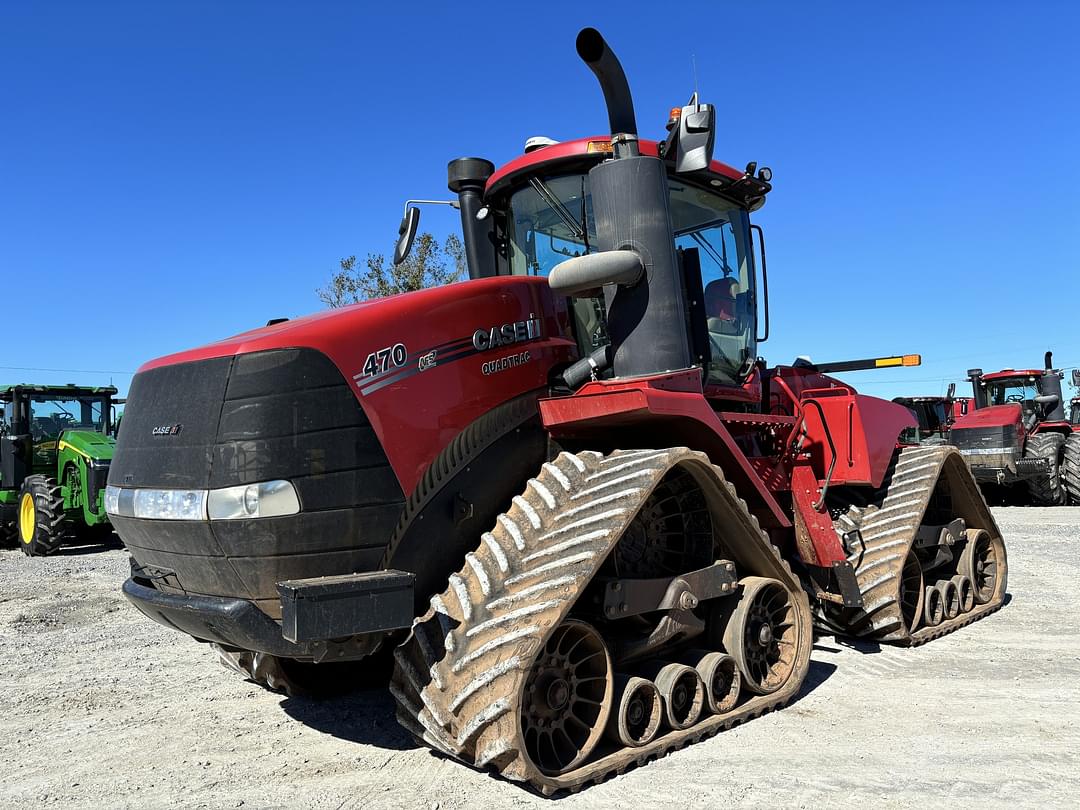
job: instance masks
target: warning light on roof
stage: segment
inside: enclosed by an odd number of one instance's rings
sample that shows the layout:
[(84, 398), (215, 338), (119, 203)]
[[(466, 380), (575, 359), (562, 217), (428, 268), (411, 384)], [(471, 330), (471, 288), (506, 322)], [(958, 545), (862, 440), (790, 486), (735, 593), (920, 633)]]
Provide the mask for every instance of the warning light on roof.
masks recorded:
[(612, 153), (613, 149), (612, 145), (610, 141), (589, 141), (587, 145), (587, 153)]

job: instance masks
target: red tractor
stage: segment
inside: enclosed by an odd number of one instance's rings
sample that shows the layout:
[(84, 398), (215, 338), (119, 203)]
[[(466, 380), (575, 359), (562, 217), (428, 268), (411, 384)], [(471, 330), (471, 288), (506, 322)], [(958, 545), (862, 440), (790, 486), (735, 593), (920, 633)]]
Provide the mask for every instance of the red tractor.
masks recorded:
[(973, 388), (975, 409), (953, 424), (949, 434), (950, 443), (957, 447), (967, 460), (976, 478), (994, 500), (1045, 506), (1080, 504), (1080, 435), (1074, 431), (1067, 417), (1061, 382), (1064, 373), (1052, 367), (1052, 352), (1046, 352), (1043, 369), (1014, 370), (1008, 369), (989, 374), (975, 368), (968, 372)]
[[(599, 780), (787, 703), (797, 695), (809, 666), (814, 622), (857, 637), (916, 645), (987, 615), (1002, 605), (1008, 569), (1002, 536), (961, 456), (951, 447), (900, 446), (897, 437), (914, 423), (906, 408), (862, 394), (813, 365), (767, 367), (756, 351), (769, 332), (763, 234), (749, 216), (764, 204), (772, 173), (751, 163), (743, 172), (711, 159), (718, 110), (696, 100), (675, 111), (665, 141), (640, 140), (624, 71), (596, 30), (578, 35), (577, 52), (597, 76), (607, 102), (611, 134), (536, 148), (498, 169), (479, 157), (450, 161), (449, 184), (461, 211), (470, 280), (283, 322), (145, 364), (133, 380), (108, 487), (108, 510), (133, 559), (124, 593), (147, 616), (216, 646), (229, 663), (255, 680), (287, 691), (349, 661), (396, 647), (391, 685), (400, 722), (434, 750), (550, 794)], [(406, 256), (419, 213), (408, 208), (396, 257)]]
[(892, 401), (905, 407), (913, 414), (918, 424), (911, 434), (911, 440), (926, 445), (941, 445), (948, 444), (949, 430), (956, 420), (967, 414), (973, 400), (968, 397), (955, 398), (955, 383), (951, 383), (946, 396), (930, 396), (896, 397)]

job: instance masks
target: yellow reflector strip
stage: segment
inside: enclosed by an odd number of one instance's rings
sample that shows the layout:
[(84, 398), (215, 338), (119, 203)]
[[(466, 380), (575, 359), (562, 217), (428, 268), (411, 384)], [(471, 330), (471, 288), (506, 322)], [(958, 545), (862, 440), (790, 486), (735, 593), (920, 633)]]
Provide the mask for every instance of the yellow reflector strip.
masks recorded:
[(589, 141), (587, 147), (587, 153), (612, 153), (613, 149), (610, 141)]
[(903, 366), (917, 366), (921, 365), (921, 355), (917, 354), (913, 354), (909, 355), (903, 355)]
[(875, 367), (881, 368), (882, 367), (891, 367), (903, 365), (903, 358), (899, 357), (890, 357), (886, 358), (880, 358), (875, 360)]

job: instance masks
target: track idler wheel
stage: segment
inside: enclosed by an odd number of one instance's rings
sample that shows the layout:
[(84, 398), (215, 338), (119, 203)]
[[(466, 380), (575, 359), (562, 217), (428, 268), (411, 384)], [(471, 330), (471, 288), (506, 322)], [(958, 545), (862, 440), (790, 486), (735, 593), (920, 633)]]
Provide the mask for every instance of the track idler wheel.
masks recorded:
[(969, 578), (962, 574), (956, 574), (951, 580), (957, 590), (959, 599), (960, 612), (965, 613), (973, 609), (975, 605), (975, 596), (973, 584)]
[(934, 587), (938, 590), (941, 595), (944, 615), (945, 619), (954, 619), (960, 614), (960, 600), (958, 590), (955, 583), (951, 580), (938, 580)]
[(909, 633), (916, 630), (922, 618), (925, 587), (924, 578), (921, 564), (913, 549), (909, 549), (901, 574), (899, 600), (903, 619), (907, 625)]
[(969, 578), (973, 586), (976, 604), (984, 604), (990, 601), (996, 592), (999, 570), (1003, 567), (1004, 547), (1000, 540), (992, 538), (989, 533), (981, 529), (967, 529), (966, 534), (967, 541), (962, 552), (958, 567), (958, 573)]
[(738, 667), (734, 658), (726, 653), (691, 650), (680, 660), (684, 663), (695, 668), (704, 683), (706, 706), (712, 714), (723, 714), (731, 710), (737, 705), (741, 690), (741, 678)]
[(741, 580), (741, 593), (723, 634), (724, 649), (735, 659), (746, 687), (755, 694), (769, 694), (783, 687), (795, 669), (800, 640), (792, 594), (784, 584), (775, 579), (751, 576)]
[(927, 586), (925, 590), (925, 596), (923, 602), (923, 623), (929, 627), (935, 627), (941, 623), (945, 617), (945, 612), (943, 596), (940, 590), (935, 586)]
[(655, 684), (651, 681), (642, 677), (620, 675), (616, 677), (615, 692), (617, 698), (608, 724), (607, 733), (608, 738), (617, 743), (632, 747), (639, 747), (652, 741), (659, 730), (663, 716), (663, 700)]
[(590, 755), (603, 734), (612, 705), (613, 679), (610, 655), (602, 638), (590, 624), (574, 619), (567, 619), (553, 632), (533, 665), (523, 693), (522, 730), (527, 752), (533, 763), (545, 774), (558, 775), (574, 768)]
[(684, 664), (660, 661), (644, 664), (640, 674), (652, 678), (663, 700), (664, 719), (671, 728), (678, 730), (690, 727), (700, 719), (705, 697), (705, 690), (701, 677), (695, 669)]

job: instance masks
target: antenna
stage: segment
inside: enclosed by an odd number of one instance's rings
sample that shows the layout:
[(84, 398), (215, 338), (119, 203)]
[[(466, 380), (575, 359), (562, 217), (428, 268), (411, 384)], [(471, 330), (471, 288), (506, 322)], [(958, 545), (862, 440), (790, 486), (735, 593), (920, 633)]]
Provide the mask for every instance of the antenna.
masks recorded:
[(691, 53), (691, 60), (693, 80), (695, 103), (698, 96), (698, 79), (696, 67), (696, 55)]

